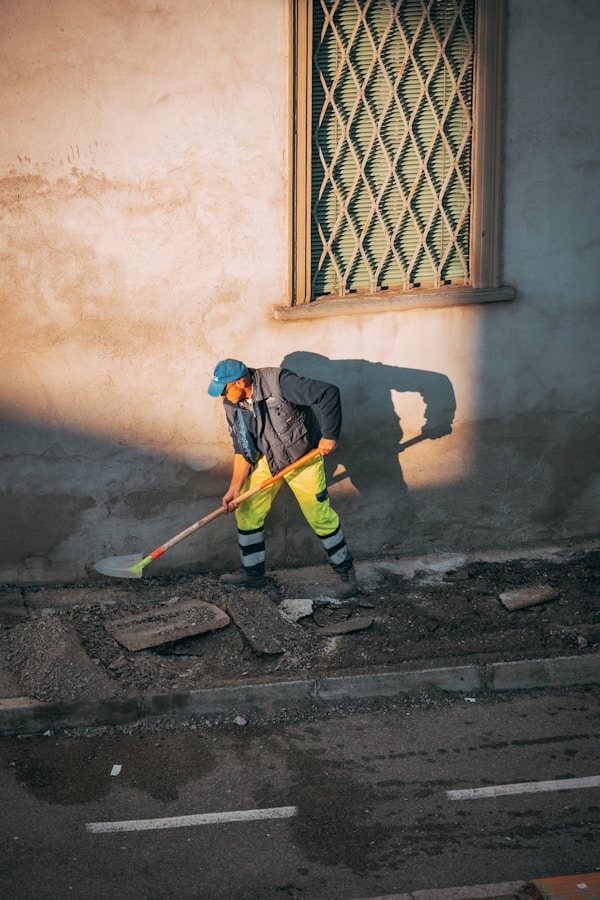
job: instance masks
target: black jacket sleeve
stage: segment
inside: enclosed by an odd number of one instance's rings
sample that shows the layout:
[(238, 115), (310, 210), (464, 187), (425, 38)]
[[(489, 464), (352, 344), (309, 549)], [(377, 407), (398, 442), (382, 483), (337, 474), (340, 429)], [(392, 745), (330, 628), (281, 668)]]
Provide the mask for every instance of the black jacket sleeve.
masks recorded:
[(341, 431), (342, 417), (340, 394), (338, 387), (332, 384), (300, 376), (287, 369), (282, 369), (279, 382), (283, 396), (290, 402), (302, 406), (310, 406), (316, 409), (320, 422), (321, 432), (324, 438), (332, 440), (337, 440)]

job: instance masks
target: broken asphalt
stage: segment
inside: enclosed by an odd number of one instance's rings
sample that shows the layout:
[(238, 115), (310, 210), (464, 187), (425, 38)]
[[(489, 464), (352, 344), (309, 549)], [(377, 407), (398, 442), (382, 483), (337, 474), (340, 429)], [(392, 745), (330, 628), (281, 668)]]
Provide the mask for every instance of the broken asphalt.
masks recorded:
[[(342, 605), (333, 598), (327, 566), (272, 572), (267, 592), (220, 590), (216, 578), (165, 579), (154, 575), (131, 586), (115, 580), (66, 586), (0, 585), (0, 735), (49, 734), (62, 730), (175, 726), (198, 720), (237, 722), (276, 719), (285, 710), (322, 714), (360, 702), (400, 702), (459, 697), (468, 701), (517, 691), (599, 685), (600, 681), (600, 539), (558, 546), (406, 558), (394, 554), (356, 563), (360, 594)], [(417, 891), (376, 900), (572, 900), (600, 900), (598, 872), (529, 881)], [(188, 666), (196, 653), (207, 658), (208, 668)], [(167, 662), (186, 665), (187, 669), (168, 668)]]
[[(112, 691), (110, 682), (136, 653), (123, 645), (120, 656), (112, 660), (91, 648), (89, 634), (109, 627), (94, 620), (94, 608), (121, 605), (114, 579), (71, 590), (60, 587), (4, 586), (0, 598), (0, 622), (4, 652), (0, 656), (0, 735), (35, 733), (49, 730), (123, 726), (148, 720), (173, 720), (211, 716), (231, 721), (237, 716), (269, 716), (278, 710), (304, 706), (323, 708), (348, 701), (389, 700), (428, 691), (476, 697), (480, 693), (600, 684), (600, 653), (597, 606), (600, 540), (552, 547), (407, 558), (392, 555), (356, 563), (360, 592), (352, 609), (339, 616), (324, 566), (272, 572), (271, 583), (277, 586), (277, 601), (233, 588), (222, 603), (197, 603), (215, 610), (215, 630), (231, 620), (242, 638), (236, 652), (279, 662), (259, 670), (249, 665), (232, 678), (211, 671), (211, 678), (184, 679), (184, 686), (159, 678), (166, 658), (147, 646), (142, 652), (152, 664), (140, 689), (120, 685)], [(478, 576), (480, 566), (496, 567), (496, 589), (487, 591), (486, 608), (494, 604), (494, 615), (508, 618), (568, 600), (567, 586), (556, 577), (560, 565), (564, 579), (575, 577), (565, 566), (586, 559), (587, 623), (576, 629), (579, 643), (563, 652), (535, 654), (535, 642), (490, 653), (466, 653), (455, 636), (431, 658), (380, 660), (374, 650), (383, 627), (377, 608), (383, 582), (399, 591), (396, 607), (407, 615), (418, 600), (428, 611), (423, 632), (439, 630), (440, 606), (433, 625), (431, 596), (423, 593), (423, 584), (431, 583), (450, 610), (453, 606), (452, 586)], [(323, 664), (324, 654), (308, 663), (301, 653), (286, 655), (285, 636), (302, 625), (310, 623), (309, 640), (319, 643), (328, 628), (329, 655), (345, 641), (344, 665), (332, 668)], [(57, 681), (56, 695), (25, 691), (18, 672), (28, 668), (38, 673), (46, 669)], [(20, 658), (9, 638), (32, 628), (40, 638), (33, 645), (24, 643)], [(49, 626), (57, 621), (57, 609), (78, 615), (77, 625), (54, 632)], [(357, 633), (370, 631), (370, 663), (367, 667)], [(518, 561), (527, 577), (503, 583), (502, 578)], [(172, 596), (163, 601), (163, 607), (191, 607)], [(73, 677), (73, 689), (67, 696), (59, 686)], [(169, 634), (166, 645), (175, 653), (177, 634)], [(540, 622), (530, 618), (524, 628), (538, 630)], [(467, 613), (477, 619), (473, 597)], [(555, 633), (557, 625), (545, 626), (546, 633)], [(330, 617), (318, 619), (319, 609)], [(87, 640), (82, 622), (88, 622)], [(212, 634), (210, 620), (204, 631)], [(346, 648), (355, 647), (355, 658)]]

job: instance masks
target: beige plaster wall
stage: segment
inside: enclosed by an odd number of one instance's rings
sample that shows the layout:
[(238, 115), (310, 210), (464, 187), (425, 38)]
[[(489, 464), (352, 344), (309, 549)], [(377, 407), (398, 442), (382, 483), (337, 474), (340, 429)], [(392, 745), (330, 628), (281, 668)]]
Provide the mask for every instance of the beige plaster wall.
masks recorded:
[(286, 51), (286, 7), (277, 0), (233, 4), (227, 17), (220, 3), (195, 2), (157, 3), (73, 2), (47, 4), (11, 2), (1, 4), (0, 38), (7, 61), (3, 95), (2, 185), (4, 212), (2, 287), (5, 329), (14, 343), (6, 365), (2, 403), (17, 416), (26, 412), (71, 429), (184, 454), (193, 441), (192, 423), (213, 413), (206, 398), (197, 394), (197, 377), (205, 377), (214, 353), (242, 334), (247, 313), (266, 294), (280, 296), (285, 287), (286, 155), (281, 133), (286, 114), (286, 93), (280, 89)]
[[(508, 283), (527, 287), (527, 303), (285, 323), (273, 321), (272, 308), (288, 302), (288, 2), (284, 0), (177, 0), (161, 3), (138, 0), (57, 0), (50, 4), (4, 0), (0, 5), (0, 55), (4, 90), (0, 98), (1, 305), (4, 341), (0, 362), (1, 475), (0, 581), (71, 580), (88, 576), (95, 558), (150, 549), (218, 505), (228, 480), (230, 446), (219, 405), (205, 394), (215, 360), (232, 355), (254, 366), (289, 363), (304, 373), (332, 379), (342, 388), (346, 421), (342, 445), (331, 465), (332, 495), (358, 556), (394, 549), (403, 553), (536, 541), (595, 531), (590, 514), (598, 484), (598, 464), (588, 455), (575, 505), (565, 496), (562, 468), (585, 417), (591, 437), (598, 434), (597, 414), (589, 414), (590, 369), (596, 356), (582, 312), (565, 348), (570, 358), (590, 363), (554, 385), (542, 352), (531, 370), (531, 347), (545, 347), (567, 316), (559, 283), (551, 320), (544, 310), (544, 266), (532, 285), (522, 239), (537, 249), (535, 234), (524, 233), (518, 196), (511, 194), (521, 161), (509, 156), (522, 122), (518, 104), (528, 57), (517, 36), (538, 27), (524, 0), (510, 3), (509, 38), (517, 48), (507, 86), (508, 161), (505, 227), (511, 254), (504, 260)], [(233, 519), (223, 519), (155, 564), (156, 569), (219, 569), (237, 564)], [(270, 520), (270, 560), (278, 565), (320, 561), (320, 551), (289, 500), (281, 498)], [(557, 2), (536, 37), (549, 59), (561, 17)], [(427, 414), (452, 424), (452, 433), (435, 440), (418, 440)], [(590, 308), (593, 274), (588, 260), (572, 308)], [(584, 91), (592, 91), (595, 52), (590, 44)], [(529, 79), (531, 103), (544, 93), (541, 82)], [(554, 200), (547, 195), (540, 213), (550, 218)], [(532, 498), (540, 498), (546, 512), (536, 516)], [(571, 153), (574, 143), (563, 134), (561, 148)]]

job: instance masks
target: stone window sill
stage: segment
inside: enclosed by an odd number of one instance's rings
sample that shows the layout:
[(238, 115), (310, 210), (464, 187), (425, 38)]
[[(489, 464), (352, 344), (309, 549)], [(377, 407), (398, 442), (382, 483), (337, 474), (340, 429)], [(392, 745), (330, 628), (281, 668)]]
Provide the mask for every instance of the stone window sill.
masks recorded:
[(495, 289), (470, 289), (465, 287), (440, 289), (431, 292), (416, 290), (399, 294), (359, 295), (349, 295), (342, 299), (322, 299), (296, 306), (274, 307), (273, 312), (274, 318), (279, 321), (292, 321), (330, 317), (365, 315), (423, 309), (431, 309), (514, 300), (516, 291), (511, 287), (505, 286)]

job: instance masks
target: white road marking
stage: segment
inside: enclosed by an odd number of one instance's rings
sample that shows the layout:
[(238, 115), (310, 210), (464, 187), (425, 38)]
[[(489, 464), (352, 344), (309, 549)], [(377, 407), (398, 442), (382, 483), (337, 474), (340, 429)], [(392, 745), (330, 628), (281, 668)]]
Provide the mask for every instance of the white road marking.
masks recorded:
[(455, 800), (476, 799), (524, 793), (534, 793), (580, 789), (600, 786), (600, 776), (590, 776), (590, 777), (534, 782), (526, 782), (491, 786), (475, 789), (454, 790), (446, 791), (446, 795), (449, 800)]
[(244, 810), (149, 819), (116, 821), (112, 822), (94, 822), (86, 824), (86, 831), (94, 833), (101, 833), (131, 831), (140, 831), (169, 828), (175, 828), (209, 824), (219, 824), (228, 822), (249, 821), (265, 819), (287, 818), (295, 816), (297, 812), (297, 806)]
[(234, 811), (137, 820), (128, 820), (112, 822), (95, 822), (86, 824), (86, 830), (93, 833), (99, 833), (152, 830), (156, 829), (185, 827), (209, 824), (219, 824), (228, 822), (247, 821), (266, 819), (287, 818), (295, 816), (297, 812), (297, 806)]

